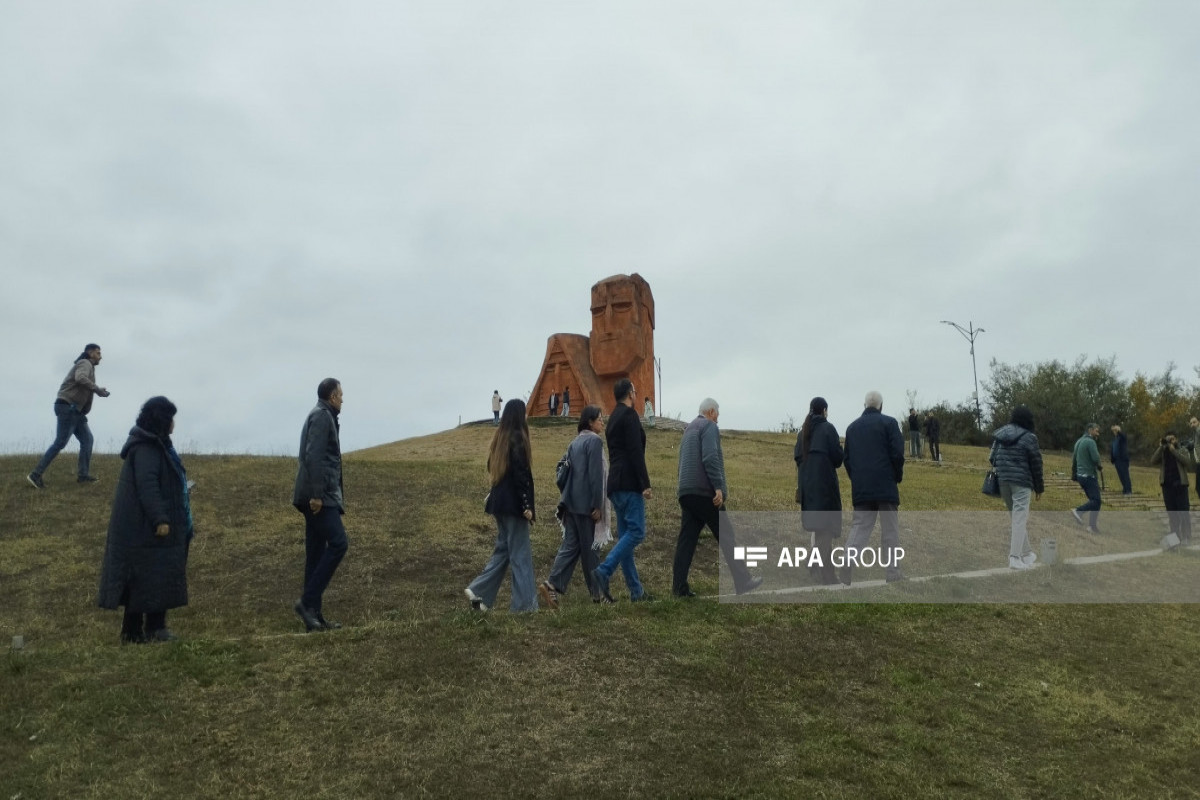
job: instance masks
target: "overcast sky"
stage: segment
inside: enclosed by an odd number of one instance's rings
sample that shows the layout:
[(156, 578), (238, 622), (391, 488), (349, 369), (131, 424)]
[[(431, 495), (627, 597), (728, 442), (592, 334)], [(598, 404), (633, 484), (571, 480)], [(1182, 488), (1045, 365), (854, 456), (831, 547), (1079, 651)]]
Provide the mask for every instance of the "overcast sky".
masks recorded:
[(492, 389), (510, 399), (532, 390), (550, 333), (590, 331), (589, 286), (610, 274), (639, 271), (654, 291), (664, 412), (690, 418), (706, 394), (721, 402), (723, 428), (766, 429), (803, 416), (814, 393), (826, 396), (839, 431), (858, 413), (866, 390), (882, 391), (887, 412), (902, 414), (908, 389), (923, 403), (968, 400), (973, 387), (968, 343), (940, 319), (985, 327), (976, 344), (981, 382), (992, 358), (1012, 363), (1113, 355), (1124, 375), (1159, 372), (1172, 360), (1195, 382), (1200, 190), (1200, 2), (601, 2), (72, 2), (0, 0), (0, 249), (3, 358), (1, 450), (41, 451), (53, 437), (57, 385), (86, 341), (104, 346), (97, 381), (112, 391), (90, 414), (99, 450), (118, 449), (145, 398), (164, 393), (179, 405), (176, 441), (190, 450), (292, 454), (319, 379), (331, 374), (344, 382), (343, 448), (353, 449), (433, 432), (489, 415)]

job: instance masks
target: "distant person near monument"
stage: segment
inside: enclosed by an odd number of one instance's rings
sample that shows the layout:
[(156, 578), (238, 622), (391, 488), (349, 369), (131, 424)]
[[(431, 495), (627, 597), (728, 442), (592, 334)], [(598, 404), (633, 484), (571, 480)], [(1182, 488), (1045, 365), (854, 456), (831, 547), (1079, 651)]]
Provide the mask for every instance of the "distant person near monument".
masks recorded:
[(655, 426), (654, 407), (649, 396), (644, 396), (644, 409), (643, 414), (645, 421), (647, 427), (654, 428)]
[(1192, 537), (1190, 511), (1188, 473), (1195, 467), (1195, 463), (1188, 451), (1181, 446), (1174, 431), (1168, 431), (1151, 457), (1150, 464), (1160, 466), (1160, 484), (1164, 503), (1168, 513), (1171, 532), (1177, 534), (1182, 544), (1190, 544)]
[(97, 603), (101, 608), (112, 609), (125, 606), (120, 641), (127, 644), (174, 641), (177, 637), (167, 628), (167, 610), (188, 605), (186, 568), (193, 530), (188, 481), (182, 461), (171, 441), (177, 407), (167, 398), (157, 395), (145, 402), (120, 453), (123, 463), (112, 506), (101, 573)]
[(565, 387), (562, 394), (562, 409), (561, 416), (565, 417), (569, 417), (570, 399), (570, 391), (569, 387)]
[(935, 462), (941, 462), (940, 449), (940, 422), (931, 411), (926, 416), (924, 424), (925, 433), (929, 448), (930, 454), (930, 458)]
[[(886, 567), (885, 577), (888, 583), (904, 579), (898, 565), (896, 552), (899, 545), (898, 507), (899, 503), (898, 484), (903, 480), (904, 444), (897, 420), (882, 413), (883, 401), (879, 391), (870, 391), (865, 397), (863, 414), (848, 426), (845, 441), (845, 469), (851, 481), (854, 512), (846, 547), (848, 560), (852, 552), (860, 554), (869, 540), (877, 518), (880, 522), (882, 547), (887, 551), (880, 560)], [(842, 569), (841, 579), (844, 584), (851, 585), (852, 567), (848, 564)]]
[(499, 424), (500, 412), (502, 408), (503, 401), (498, 392), (498, 390), (495, 390), (491, 399), (491, 406), (494, 417), (493, 423), (495, 427)]
[(492, 554), (481, 573), (463, 590), (473, 610), (486, 611), (494, 607), (499, 588), (510, 567), (512, 574), (510, 612), (538, 611), (530, 532), (531, 523), (535, 520), (535, 501), (531, 459), (531, 442), (526, 416), (526, 404), (518, 398), (507, 401), (502, 413), (500, 423), (490, 443), (487, 464), (491, 489), (485, 502), (485, 512), (495, 518), (498, 531)]
[(559, 395), (555, 392), (551, 394), (548, 402), (549, 406), (549, 416), (553, 417), (557, 415), (559, 404)]
[(915, 409), (910, 408), (908, 417), (909, 451), (909, 456), (913, 458), (920, 458), (922, 454), (920, 423), (920, 419)]
[(1101, 494), (1098, 480), (1102, 467), (1096, 442), (1100, 434), (1099, 424), (1092, 422), (1087, 425), (1083, 436), (1078, 439), (1073, 448), (1072, 479), (1079, 483), (1087, 498), (1087, 502), (1072, 510), (1072, 516), (1081, 525), (1085, 524), (1081, 515), (1088, 512), (1087, 530), (1094, 534), (1100, 533), (1097, 526), (1101, 503)]
[(598, 565), (594, 573), (601, 596), (605, 602), (613, 602), (609, 589), (610, 578), (618, 567), (622, 569), (631, 600), (635, 602), (651, 600), (640, 581), (634, 559), (634, 550), (645, 539), (645, 501), (653, 496), (645, 459), (646, 436), (633, 405), (637, 390), (627, 377), (616, 382), (613, 390), (616, 406), (606, 426), (606, 436), (610, 461), (607, 492), (616, 512), (618, 523), (618, 540), (606, 559)]
[(700, 403), (698, 416), (684, 429), (679, 451), (677, 496), (681, 511), (681, 526), (674, 553), (672, 593), (677, 597), (695, 597), (687, 580), (700, 534), (705, 527), (711, 531), (725, 557), (733, 579), (736, 594), (748, 593), (762, 584), (762, 578), (751, 576), (744, 561), (734, 558), (734, 531), (725, 509), (728, 493), (718, 424), (719, 404), (711, 397)]
[(1031, 569), (1036, 560), (1036, 555), (1029, 542), (1027, 528), (1032, 496), (1039, 500), (1044, 490), (1043, 461), (1035, 432), (1034, 416), (1028, 407), (1019, 404), (1012, 412), (1009, 423), (994, 432), (989, 461), (994, 467), (1000, 486), (1001, 495), (1010, 514), (1010, 539), (1009, 568), (1017, 570)]
[(57, 420), (56, 438), (32, 471), (27, 476), (27, 481), (36, 489), (45, 489), (43, 475), (53, 460), (66, 445), (73, 434), (80, 444), (78, 462), (77, 483), (91, 483), (97, 480), (90, 472), (90, 461), (93, 444), (93, 437), (88, 425), (87, 416), (92, 406), (93, 396), (108, 397), (110, 391), (95, 384), (95, 368), (103, 358), (99, 344), (89, 343), (77, 358), (60, 386), (54, 405), (54, 410)]
[(323, 615), (323, 595), (348, 549), (348, 541), (342, 519), (344, 508), (339, 416), (343, 405), (343, 391), (340, 382), (333, 378), (325, 378), (317, 387), (318, 403), (308, 414), (302, 429), (292, 504), (304, 516), (306, 551), (303, 592), (293, 609), (305, 624), (307, 632), (340, 628), (340, 624), (327, 621)]
[(1120, 425), (1114, 424), (1111, 428), (1113, 439), (1110, 446), (1110, 460), (1113, 464), (1122, 485), (1122, 494), (1127, 495), (1132, 495), (1132, 488), (1129, 469), (1130, 463), (1130, 457), (1127, 436), (1122, 430)]
[(565, 455), (568, 464), (558, 503), (563, 527), (563, 537), (548, 578), (538, 586), (539, 598), (550, 608), (557, 609), (559, 595), (566, 594), (576, 563), (581, 561), (585, 584), (594, 602), (600, 603), (603, 599), (595, 584), (593, 573), (599, 562), (598, 548), (611, 540), (609, 505), (605, 496), (607, 469), (602, 436), (604, 423), (600, 406), (589, 405), (582, 410), (577, 429), (578, 435), (570, 444)]

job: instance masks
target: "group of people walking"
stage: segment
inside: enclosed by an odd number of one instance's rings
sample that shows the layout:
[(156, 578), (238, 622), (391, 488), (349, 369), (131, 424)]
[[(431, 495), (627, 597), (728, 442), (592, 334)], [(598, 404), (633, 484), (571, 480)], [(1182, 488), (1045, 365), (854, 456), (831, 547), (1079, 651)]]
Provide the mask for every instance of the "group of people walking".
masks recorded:
[[(557, 514), (564, 536), (546, 579), (536, 582), (529, 531), (536, 518), (531, 442), (524, 401), (493, 398), (495, 430), (486, 461), (491, 487), (483, 509), (496, 519), (497, 534), (491, 558), (464, 592), (473, 610), (491, 609), (507, 571), (512, 573), (511, 611), (534, 611), (541, 603), (556, 609), (578, 564), (593, 603), (614, 604), (610, 583), (619, 568), (632, 602), (652, 601), (637, 570), (635, 552), (646, 536), (645, 502), (654, 496), (645, 458), (646, 435), (635, 407), (636, 388), (628, 378), (614, 384), (615, 409), (606, 422), (600, 406), (588, 405), (581, 412), (576, 435), (557, 467)], [(144, 403), (120, 453), (123, 463), (110, 515), (97, 604), (106, 609), (124, 608), (120, 641), (134, 643), (174, 640), (166, 619), (168, 610), (187, 604), (186, 564), (194, 531), (187, 471), (172, 442), (177, 408), (168, 398), (156, 395)], [(817, 576), (825, 584), (853, 582), (851, 563), (835, 574), (832, 542), (842, 534), (842, 503), (837, 470), (844, 467), (851, 483), (853, 510), (846, 551), (862, 551), (879, 521), (887, 582), (905, 579), (892, 553), (899, 548), (898, 504), (906, 450), (897, 420), (882, 413), (882, 395), (868, 392), (861, 416), (848, 426), (843, 446), (822, 397), (813, 398), (794, 448), (801, 522), (822, 557)], [(341, 628), (323, 615), (323, 596), (349, 547), (345, 528), (339, 418), (344, 396), (339, 380), (327, 377), (317, 386), (317, 402), (302, 427), (292, 504), (305, 519), (305, 559), (302, 594), (293, 607), (308, 632)], [(729, 496), (715, 400), (707, 397), (683, 432), (679, 450), (677, 496), (681, 519), (672, 566), (672, 595), (694, 597), (688, 578), (700, 533), (708, 527), (724, 554), (738, 594), (752, 591), (762, 584), (734, 554), (734, 531), (724, 508)], [(1028, 570), (1037, 561), (1026, 532), (1030, 503), (1045, 491), (1042, 462), (1031, 409), (1018, 405), (1007, 424), (995, 431), (990, 456), (1011, 521), (1009, 567)], [(29, 484), (43, 490), (42, 474), (73, 434), (81, 443), (77, 481), (90, 484), (91, 435), (86, 419), (94, 396), (108, 397), (110, 392), (95, 383), (95, 368), (101, 361), (100, 345), (88, 344), (63, 381), (54, 405), (58, 426), (55, 441), (28, 477)], [(1191, 418), (1192, 442), (1184, 444), (1169, 430), (1153, 454), (1173, 531), (1185, 543), (1191, 541), (1187, 474), (1195, 468), (1200, 421)], [(1071, 513), (1095, 534), (1100, 502), (1099, 424), (1090, 423), (1074, 447), (1072, 473), (1089, 499)], [(1113, 463), (1129, 458), (1124, 435), (1114, 424)], [(599, 554), (616, 533), (616, 543), (604, 559)]]

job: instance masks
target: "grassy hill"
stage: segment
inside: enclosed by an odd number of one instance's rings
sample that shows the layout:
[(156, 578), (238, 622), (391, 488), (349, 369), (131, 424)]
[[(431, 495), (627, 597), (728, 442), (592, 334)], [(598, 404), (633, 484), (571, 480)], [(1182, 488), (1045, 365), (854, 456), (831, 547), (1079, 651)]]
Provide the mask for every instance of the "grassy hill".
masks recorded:
[[(961, 604), (733, 605), (704, 600), (593, 607), (578, 577), (560, 612), (469, 614), (460, 592), (490, 554), (495, 525), (482, 511), (489, 424), (391, 444), (348, 455), (345, 467), (350, 551), (326, 596), (326, 614), (348, 625), (336, 633), (306, 635), (289, 607), (299, 594), (303, 535), (302, 519), (289, 505), (294, 459), (187, 456), (198, 528), (189, 566), (191, 605), (169, 617), (180, 643), (118, 647), (119, 615), (93, 606), (118, 458), (96, 457), (97, 486), (76, 486), (69, 454), (50, 469), (45, 493), (23, 485), (31, 457), (0, 457), (0, 644), (21, 633), (27, 646), (0, 663), (0, 798), (525, 796), (824, 797), (1194, 797), (1199, 779), (1200, 616), (1195, 605), (967, 605)], [(724, 444), (734, 509), (793, 510), (792, 435), (726, 432)], [(674, 489), (678, 432), (650, 431), (647, 459), (655, 489), (638, 566), (651, 592), (665, 599), (678, 520)], [(984, 450), (945, 447), (946, 467), (912, 464), (901, 489), (905, 509), (995, 509), (978, 491)], [(551, 474), (575, 427), (551, 421), (533, 428), (539, 521), (533, 535), (536, 573), (544, 578), (558, 544)], [(1109, 572), (1199, 583), (1200, 556), (1183, 552), (1153, 573), (1137, 563), (1104, 566)], [(706, 595), (717, 591), (716, 546), (706, 535), (696, 557), (693, 586)], [(1040, 504), (1064, 510), (1080, 501), (1079, 491), (1055, 485)], [(1061, 547), (1081, 554), (1103, 546), (1064, 526)], [(989, 529), (978, 540), (1002, 565), (1008, 535)], [(1149, 500), (1156, 494), (1154, 472), (1134, 469), (1135, 487)], [(1052, 571), (1021, 575), (1033, 593)], [(1065, 471), (1069, 459), (1048, 455), (1048, 470)]]

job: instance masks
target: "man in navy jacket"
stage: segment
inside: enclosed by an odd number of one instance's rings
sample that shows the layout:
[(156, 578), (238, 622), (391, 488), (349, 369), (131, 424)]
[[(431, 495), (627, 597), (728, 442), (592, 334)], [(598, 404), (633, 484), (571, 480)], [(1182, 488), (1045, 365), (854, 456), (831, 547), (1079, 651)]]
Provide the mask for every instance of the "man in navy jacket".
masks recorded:
[(848, 426), (845, 438), (845, 468), (852, 484), (853, 520), (846, 546), (847, 565), (841, 571), (842, 583), (851, 584), (852, 566), (851, 557), (862, 552), (879, 517), (883, 551), (875, 561), (886, 566), (886, 580), (890, 582), (904, 579), (897, 564), (895, 550), (899, 545), (898, 507), (899, 503), (898, 485), (903, 479), (904, 443), (897, 420), (882, 413), (882, 398), (879, 392), (871, 391), (866, 394), (863, 414)]

